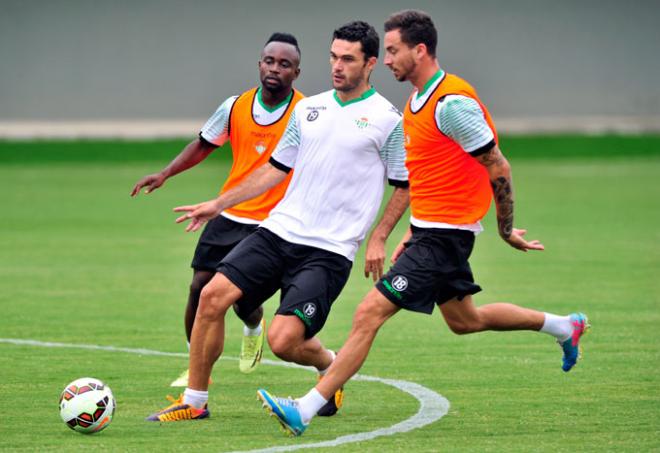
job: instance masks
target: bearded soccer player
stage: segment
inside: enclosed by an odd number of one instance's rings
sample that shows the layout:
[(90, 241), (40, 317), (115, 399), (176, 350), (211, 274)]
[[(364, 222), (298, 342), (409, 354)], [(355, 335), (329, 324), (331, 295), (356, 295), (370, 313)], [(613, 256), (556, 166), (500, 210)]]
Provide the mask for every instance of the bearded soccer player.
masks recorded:
[[(145, 193), (150, 193), (161, 186), (167, 179), (200, 163), (212, 152), (229, 140), (233, 155), (233, 166), (221, 192), (225, 192), (238, 184), (256, 169), (268, 161), (273, 150), (280, 139), (294, 107), (303, 95), (292, 87), (292, 83), (299, 76), (300, 52), (295, 36), (284, 33), (275, 33), (267, 41), (258, 63), (261, 86), (249, 90), (238, 96), (233, 96), (224, 101), (202, 129), (198, 138), (185, 147), (183, 151), (159, 173), (145, 176), (137, 182), (130, 195), (135, 196), (146, 186)], [(256, 198), (225, 210), (207, 225), (198, 242), (192, 263), (193, 275), (184, 319), (187, 339), (189, 344), (202, 289), (213, 277), (220, 262), (240, 241), (256, 230), (259, 223), (264, 220), (272, 208), (281, 200), (290, 179), (286, 177), (278, 184)], [(245, 373), (253, 372), (261, 359), (264, 337), (263, 310), (259, 307), (252, 311), (241, 310), (234, 305), (235, 312), (245, 324), (239, 364), (239, 369)], [(188, 383), (188, 369), (172, 383), (172, 387), (186, 387)]]
[(499, 234), (510, 246), (522, 251), (543, 250), (541, 242), (524, 240), (525, 230), (513, 228), (513, 195), (510, 166), (499, 149), (497, 135), (490, 114), (473, 89), (465, 80), (441, 70), (435, 56), (437, 33), (431, 18), (425, 13), (409, 10), (392, 15), (385, 24), (385, 63), (399, 81), (409, 80), (415, 88), (404, 109), (404, 129), (410, 186), (411, 227), (393, 254), (394, 265), (378, 282), (357, 308), (350, 334), (324, 378), (317, 386), (300, 399), (278, 398), (261, 389), (258, 394), (286, 430), (295, 435), (303, 433), (318, 409), (360, 369), (366, 358), (379, 328), (401, 309), (431, 314), (437, 304), (450, 329), (459, 335), (489, 330), (501, 331), (520, 330), (540, 331), (555, 337), (563, 351), (562, 371), (569, 371), (578, 361), (580, 339), (588, 326), (587, 317), (581, 313), (559, 316), (504, 303), (475, 306), (471, 296), (482, 289), (474, 282), (468, 261), (476, 236), (482, 229), (480, 222), (495, 197)]
[[(295, 107), (284, 135), (267, 164), (256, 171), (243, 183), (209, 202), (174, 209), (186, 213), (176, 221), (191, 220), (186, 230), (192, 232), (231, 205), (253, 197), (283, 180), (295, 168), (291, 182), (282, 201), (274, 208), (257, 231), (239, 244), (221, 263), (216, 274), (203, 290), (191, 341), (189, 385), (180, 401), (150, 416), (149, 421), (175, 421), (208, 417), (208, 377), (223, 348), (225, 314), (234, 303), (242, 310), (252, 311), (281, 288), (280, 304), (268, 332), (268, 341), (273, 353), (284, 360), (315, 367), (322, 377), (336, 356), (315, 337), (326, 321), (333, 303), (347, 281), (355, 254), (376, 216), (387, 181), (395, 187), (381, 219), (370, 235), (366, 253), (366, 272), (381, 274), (385, 256), (385, 240), (408, 205), (408, 184), (400, 113), (369, 84), (369, 77), (377, 61), (379, 38), (374, 28), (358, 20), (335, 30), (330, 50), (333, 90), (301, 100)], [(318, 412), (330, 403), (335, 411), (341, 400), (339, 386)]]

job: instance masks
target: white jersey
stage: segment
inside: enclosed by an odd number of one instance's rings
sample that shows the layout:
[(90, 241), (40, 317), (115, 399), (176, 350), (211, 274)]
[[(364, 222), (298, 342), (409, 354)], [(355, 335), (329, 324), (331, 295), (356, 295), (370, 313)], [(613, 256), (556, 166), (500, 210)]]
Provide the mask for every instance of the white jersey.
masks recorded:
[(271, 163), (281, 169), (295, 168), (292, 179), (284, 197), (261, 225), (289, 242), (320, 248), (342, 255), (352, 261), (361, 242), (365, 237), (379, 210), (386, 180), (394, 185), (407, 186), (408, 175), (405, 164), (401, 115), (391, 103), (371, 88), (359, 98), (345, 103), (341, 102), (334, 89), (299, 101), (291, 115), (286, 131), (271, 157)]

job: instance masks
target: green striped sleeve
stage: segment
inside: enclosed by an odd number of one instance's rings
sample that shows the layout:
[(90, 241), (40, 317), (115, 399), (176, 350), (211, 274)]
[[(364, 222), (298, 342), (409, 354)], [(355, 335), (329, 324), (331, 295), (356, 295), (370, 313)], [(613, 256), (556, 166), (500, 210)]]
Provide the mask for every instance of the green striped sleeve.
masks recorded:
[(380, 151), (380, 157), (386, 165), (387, 171), (387, 177), (392, 185), (400, 185), (395, 182), (408, 182), (408, 172), (405, 166), (405, 159), (406, 157), (404, 143), (404, 136), (403, 132), (402, 121), (399, 121), (388, 137)]

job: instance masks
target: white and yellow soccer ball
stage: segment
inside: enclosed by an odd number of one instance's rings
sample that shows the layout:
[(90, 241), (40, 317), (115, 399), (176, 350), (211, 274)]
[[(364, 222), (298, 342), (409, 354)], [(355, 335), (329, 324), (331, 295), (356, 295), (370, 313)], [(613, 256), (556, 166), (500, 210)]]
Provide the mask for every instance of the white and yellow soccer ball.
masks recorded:
[(61, 418), (70, 428), (81, 433), (89, 434), (101, 431), (111, 423), (116, 405), (111, 389), (101, 381), (97, 379), (85, 377), (77, 379), (66, 386), (60, 397), (59, 405)]

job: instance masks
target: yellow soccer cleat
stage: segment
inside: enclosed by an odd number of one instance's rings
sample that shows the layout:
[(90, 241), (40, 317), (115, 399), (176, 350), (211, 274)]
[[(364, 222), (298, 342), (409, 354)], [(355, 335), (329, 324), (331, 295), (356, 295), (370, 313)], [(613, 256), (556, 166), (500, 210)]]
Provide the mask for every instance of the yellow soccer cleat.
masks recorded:
[(251, 373), (256, 369), (261, 359), (263, 351), (263, 346), (266, 328), (264, 318), (261, 321), (261, 334), (257, 336), (251, 336), (243, 335), (240, 357), (239, 358), (239, 370), (243, 373)]
[[(189, 369), (186, 369), (182, 374), (169, 385), (172, 387), (188, 387), (189, 379)], [(212, 384), (212, 380), (209, 376), (209, 380), (208, 382), (210, 386)]]
[(170, 396), (166, 397), (173, 403), (171, 405), (160, 411), (153, 414), (146, 418), (147, 421), (172, 422), (187, 420), (196, 420), (208, 418), (210, 415), (206, 404), (201, 408), (196, 408), (191, 405), (183, 403), (183, 395), (180, 395), (178, 399), (176, 399)]
[(189, 376), (189, 370), (187, 369), (169, 385), (172, 387), (186, 387), (188, 386)]

